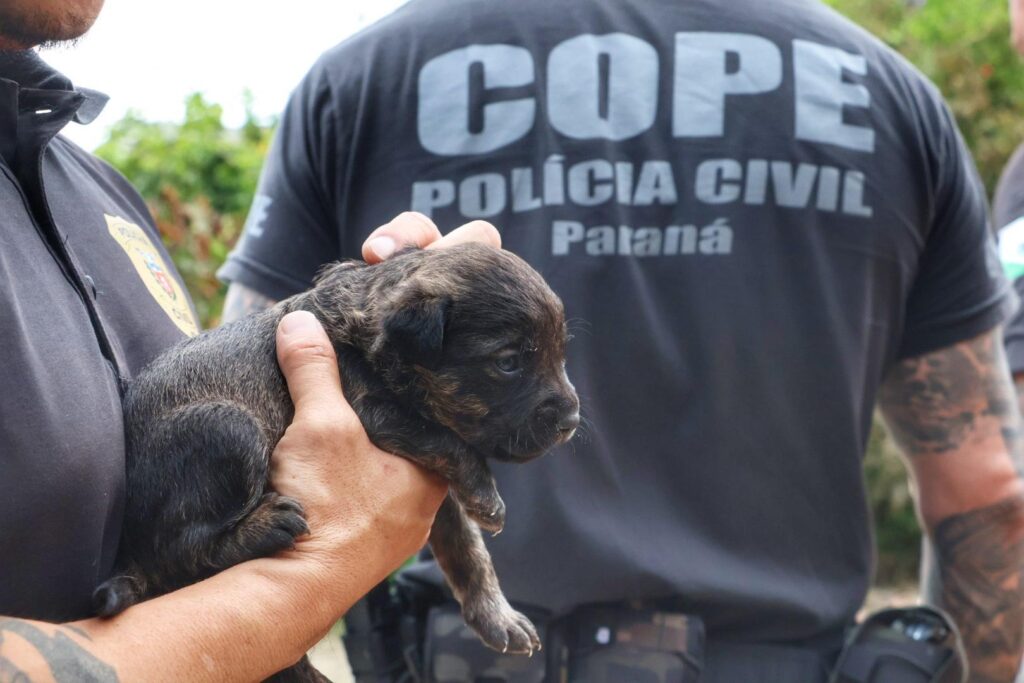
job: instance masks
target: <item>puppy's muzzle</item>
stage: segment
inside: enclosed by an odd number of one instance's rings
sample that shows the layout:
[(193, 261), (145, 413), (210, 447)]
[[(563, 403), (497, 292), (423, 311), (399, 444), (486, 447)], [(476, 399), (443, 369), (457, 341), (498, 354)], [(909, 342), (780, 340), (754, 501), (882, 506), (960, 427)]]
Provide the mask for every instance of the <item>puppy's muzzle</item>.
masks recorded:
[(574, 391), (569, 391), (555, 398), (551, 398), (538, 406), (535, 413), (535, 424), (541, 432), (549, 434), (553, 442), (551, 446), (559, 445), (567, 442), (573, 437), (580, 424), (579, 401)]
[(576, 431), (580, 424), (580, 415), (577, 407), (573, 413), (562, 416), (556, 424), (558, 431), (556, 443), (561, 444), (565, 443), (572, 439)]

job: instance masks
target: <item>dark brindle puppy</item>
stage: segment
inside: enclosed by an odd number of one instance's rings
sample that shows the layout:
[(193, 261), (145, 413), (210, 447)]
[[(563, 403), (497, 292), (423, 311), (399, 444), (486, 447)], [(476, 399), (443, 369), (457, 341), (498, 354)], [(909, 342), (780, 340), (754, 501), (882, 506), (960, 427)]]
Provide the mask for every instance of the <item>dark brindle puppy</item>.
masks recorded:
[(293, 406), (275, 355), (275, 330), (282, 316), (294, 310), (309, 310), (321, 321), (336, 350), (346, 396), (376, 446), (416, 462), (446, 477), (452, 487), (430, 533), (430, 543), (468, 622), (491, 648), (529, 654), (540, 645), (531, 623), (510, 607), (500, 590), (478, 527), (498, 532), (506, 514), (485, 459), (519, 462), (534, 458), (571, 437), (578, 423), (578, 398), (563, 369), (565, 330), (562, 303), (535, 271), (511, 253), (471, 243), (447, 249), (405, 252), (378, 266), (346, 261), (326, 269), (312, 290), (283, 301), (266, 311), (187, 340), (164, 353), (130, 384), (124, 403), (127, 446), (127, 505), (117, 575), (96, 591), (97, 612), (112, 616), (138, 601), (187, 585), (235, 564), (288, 548), (307, 528), (299, 503), (268, 490), (268, 458), (293, 416)]

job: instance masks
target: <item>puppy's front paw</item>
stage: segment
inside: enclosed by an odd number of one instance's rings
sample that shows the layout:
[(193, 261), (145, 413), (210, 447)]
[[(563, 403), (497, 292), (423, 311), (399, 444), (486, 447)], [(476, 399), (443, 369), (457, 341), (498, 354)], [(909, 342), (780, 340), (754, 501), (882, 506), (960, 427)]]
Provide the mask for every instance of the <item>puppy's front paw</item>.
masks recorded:
[(465, 605), (463, 611), (466, 622), (480, 637), (487, 646), (502, 653), (513, 654), (524, 654), (530, 656), (541, 649), (541, 643), (535, 628), (530, 620), (524, 615), (515, 610), (502, 598), (499, 602), (488, 600), (481, 601), (478, 605)]
[(459, 496), (459, 500), (467, 514), (479, 527), (496, 535), (502, 531), (505, 523), (506, 511), (505, 504), (495, 489), (491, 488), (489, 491), (472, 493), (464, 496)]

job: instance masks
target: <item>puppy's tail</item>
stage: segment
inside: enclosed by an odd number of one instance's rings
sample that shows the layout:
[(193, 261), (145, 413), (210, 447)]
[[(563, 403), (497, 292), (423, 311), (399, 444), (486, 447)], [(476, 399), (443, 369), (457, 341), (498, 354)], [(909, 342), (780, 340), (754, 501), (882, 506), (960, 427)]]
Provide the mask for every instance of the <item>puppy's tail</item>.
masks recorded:
[(116, 615), (142, 600), (145, 594), (145, 580), (138, 576), (129, 574), (124, 574), (110, 578), (99, 586), (94, 592), (92, 597), (94, 611), (97, 616), (104, 617), (111, 617)]

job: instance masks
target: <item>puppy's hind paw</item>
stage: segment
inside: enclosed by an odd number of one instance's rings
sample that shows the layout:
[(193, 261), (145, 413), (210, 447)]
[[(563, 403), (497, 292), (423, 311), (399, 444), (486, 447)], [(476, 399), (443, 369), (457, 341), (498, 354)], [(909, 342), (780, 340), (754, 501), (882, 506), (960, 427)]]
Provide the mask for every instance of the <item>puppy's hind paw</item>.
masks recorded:
[(265, 535), (262, 541), (269, 547), (275, 547), (279, 549), (293, 547), (295, 538), (310, 533), (302, 506), (298, 501), (292, 498), (274, 493), (267, 493), (263, 498), (260, 505), (256, 511), (256, 520), (262, 519)]
[(258, 506), (221, 538), (213, 564), (219, 570), (249, 560), (272, 555), (280, 551), (294, 547), (296, 538), (309, 532), (303, 509), (300, 503), (294, 499), (271, 492), (263, 496)]
[(530, 656), (541, 649), (541, 642), (533, 624), (526, 616), (514, 610), (506, 603), (503, 607), (488, 613), (481, 613), (474, 616), (466, 616), (467, 623), (480, 637), (485, 644), (492, 649), (507, 654), (518, 654)]
[(137, 577), (129, 575), (122, 575), (113, 577), (102, 584), (95, 590), (92, 597), (94, 613), (101, 617), (109, 617), (119, 614), (129, 607), (139, 602), (144, 592), (144, 583)]

